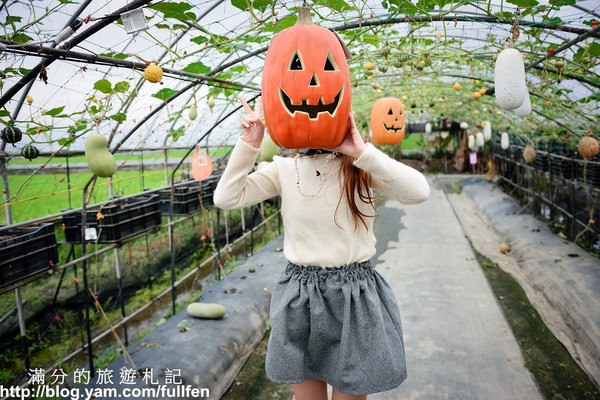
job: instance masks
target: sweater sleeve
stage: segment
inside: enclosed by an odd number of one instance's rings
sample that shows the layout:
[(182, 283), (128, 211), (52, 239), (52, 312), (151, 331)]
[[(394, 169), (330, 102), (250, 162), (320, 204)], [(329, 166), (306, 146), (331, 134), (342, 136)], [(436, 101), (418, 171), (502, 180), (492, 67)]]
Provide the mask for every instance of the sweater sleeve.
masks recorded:
[(224, 209), (231, 209), (240, 208), (255, 204), (280, 194), (280, 185), (275, 162), (272, 162), (259, 170), (249, 174), (260, 151), (244, 141), (240, 137), (233, 149), (228, 162), (220, 179), (215, 189), (213, 197), (214, 204), (218, 207)]
[(378, 149), (370, 143), (369, 142), (361, 156), (354, 161), (354, 165), (370, 173), (372, 177), (372, 187), (378, 191), (391, 198), (396, 198), (400, 203), (407, 204), (417, 204), (423, 202), (429, 197), (430, 191), (429, 183), (423, 174), (409, 166), (393, 159)]

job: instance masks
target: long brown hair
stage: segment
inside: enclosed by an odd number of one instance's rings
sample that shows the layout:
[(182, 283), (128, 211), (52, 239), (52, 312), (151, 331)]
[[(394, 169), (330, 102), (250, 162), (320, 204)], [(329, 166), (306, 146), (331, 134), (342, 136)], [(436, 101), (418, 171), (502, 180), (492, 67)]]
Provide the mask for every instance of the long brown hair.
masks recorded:
[(372, 177), (369, 173), (355, 166), (353, 157), (342, 154), (342, 158), (340, 171), (343, 176), (342, 191), (335, 211), (334, 220), (340, 205), (343, 197), (345, 196), (354, 221), (355, 231), (361, 222), (368, 231), (368, 226), (365, 218), (375, 217), (375, 215), (366, 214), (361, 211), (357, 205), (356, 193), (358, 193), (359, 200), (371, 205), (375, 211), (374, 201), (376, 200), (376, 196), (371, 195), (370, 189)]

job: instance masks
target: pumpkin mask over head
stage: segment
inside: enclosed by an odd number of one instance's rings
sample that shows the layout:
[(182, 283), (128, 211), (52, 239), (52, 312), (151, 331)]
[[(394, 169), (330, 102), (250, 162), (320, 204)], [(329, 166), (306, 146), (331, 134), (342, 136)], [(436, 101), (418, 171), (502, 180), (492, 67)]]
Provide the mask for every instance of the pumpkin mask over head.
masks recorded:
[(405, 122), (406, 112), (404, 104), (398, 98), (386, 97), (377, 100), (373, 105), (371, 115), (371, 129), (374, 142), (380, 144), (398, 144), (403, 140), (405, 133)]
[(273, 142), (280, 147), (291, 149), (335, 147), (341, 143), (346, 133), (351, 104), (350, 75), (345, 52), (341, 42), (334, 33), (311, 23), (309, 8), (300, 7), (297, 24), (284, 30), (274, 37), (269, 47), (265, 60), (262, 81), (262, 95), (266, 125)]

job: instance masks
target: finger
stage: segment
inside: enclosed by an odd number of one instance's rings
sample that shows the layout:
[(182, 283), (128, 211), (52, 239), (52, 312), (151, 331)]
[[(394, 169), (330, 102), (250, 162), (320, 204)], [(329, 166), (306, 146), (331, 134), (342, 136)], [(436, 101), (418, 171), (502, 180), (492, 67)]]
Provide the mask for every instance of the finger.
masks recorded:
[(238, 97), (238, 98), (242, 104), (244, 109), (248, 112), (252, 112), (252, 109), (248, 104), (245, 99), (241, 96)]
[(256, 99), (256, 103), (255, 110), (258, 115), (262, 115), (263, 107), (262, 97), (260, 96)]

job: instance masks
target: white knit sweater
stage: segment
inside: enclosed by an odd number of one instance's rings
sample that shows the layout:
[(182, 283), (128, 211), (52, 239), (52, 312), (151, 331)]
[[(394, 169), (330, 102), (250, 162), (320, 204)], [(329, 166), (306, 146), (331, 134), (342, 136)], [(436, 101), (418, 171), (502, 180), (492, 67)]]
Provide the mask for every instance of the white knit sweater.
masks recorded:
[[(340, 167), (341, 157), (327, 159), (327, 154), (297, 157), (297, 171), (294, 158), (275, 156), (273, 162), (250, 174), (260, 150), (253, 147), (240, 138), (233, 149), (228, 163), (214, 193), (214, 204), (223, 209), (234, 209), (248, 206), (279, 195), (282, 200), (281, 210), (284, 228), (284, 256), (294, 264), (328, 267), (364, 261), (374, 256), (376, 240), (373, 231), (373, 218), (366, 218), (368, 230), (361, 224), (354, 231), (354, 222), (344, 195), (336, 215), (335, 211), (340, 199), (342, 179)], [(353, 162), (355, 166), (372, 174), (372, 188), (379, 192), (404, 204), (416, 204), (425, 201), (429, 196), (430, 188), (426, 178), (417, 170), (391, 158), (368, 142), (366, 148), (361, 156)], [(370, 216), (375, 214), (373, 208), (359, 201), (359, 209)], [(299, 175), (300, 190), (296, 187)]]

